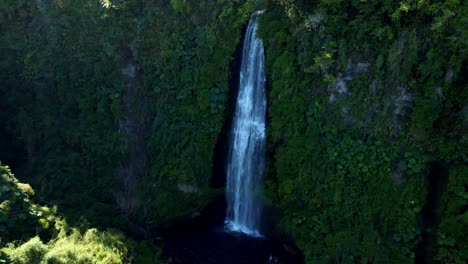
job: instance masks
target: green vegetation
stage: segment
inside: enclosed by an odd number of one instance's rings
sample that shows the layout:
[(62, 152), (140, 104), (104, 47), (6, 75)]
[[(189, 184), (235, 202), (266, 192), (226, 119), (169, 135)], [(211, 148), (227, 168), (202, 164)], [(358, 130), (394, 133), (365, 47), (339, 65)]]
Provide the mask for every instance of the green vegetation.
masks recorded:
[(468, 257), (467, 239), (466, 232), (468, 225), (468, 215), (465, 209), (467, 204), (468, 196), (467, 190), (468, 180), (466, 176), (468, 172), (467, 167), (462, 165), (458, 165), (451, 170), (447, 189), (442, 199), (443, 203), (443, 207), (441, 221), (437, 233), (437, 251), (435, 255), (435, 258), (437, 262), (463, 263)]
[(20, 183), (11, 172), (10, 168), (0, 163), (0, 246), (8, 242), (39, 233), (40, 234), (46, 235), (55, 222), (55, 217), (56, 209), (38, 205), (31, 202), (30, 198), (34, 195), (34, 191), (29, 184)]
[(89, 229), (83, 233), (74, 228), (70, 229), (62, 227), (60, 234), (47, 243), (43, 243), (39, 237), (34, 237), (22, 244), (16, 243), (11, 243), (0, 250), (0, 263), (29, 264), (66, 264), (70, 263), (83, 264), (93, 263), (97, 264), (142, 263), (169, 263), (171, 262), (163, 257), (161, 248), (147, 242), (136, 242), (127, 238), (119, 231), (112, 230), (108, 231), (99, 231), (95, 229)]
[(196, 3), (189, 1), (171, 1), (173, 9), (155, 9), (144, 18), (148, 21), (142, 25), (136, 48), (140, 58), (142, 69), (145, 73), (142, 94), (151, 101), (143, 116), (148, 117), (144, 122), (148, 127), (147, 155), (148, 163), (147, 167), (148, 173), (142, 177), (142, 182), (150, 182), (154, 184), (142, 188), (139, 194), (143, 203), (137, 217), (148, 220), (151, 224), (161, 225), (199, 210), (211, 195), (210, 185), (213, 151), (224, 120), (224, 112), (227, 99), (229, 76), (229, 64), (240, 38), (242, 24), (247, 20), (252, 10), (251, 3), (244, 4), (234, 1), (212, 1)]
[[(220, 191), (211, 188), (213, 150), (226, 120), (231, 64), (245, 24), (253, 10), (266, 9), (260, 20), (259, 34), (264, 40), (268, 83), (268, 139), (269, 157), (266, 181), (266, 199), (282, 213), (282, 220), (276, 231), (292, 236), (305, 255), (306, 263), (412, 263), (418, 256), (424, 233), (434, 234), (430, 253), (435, 263), (463, 263), (467, 258), (467, 148), (466, 135), (468, 93), (466, 82), (468, 1), (392, 0), (219, 0), (215, 1), (71, 0), (7, 0), (0, 3), (0, 159), (11, 164), (24, 184), (15, 179), (8, 167), (0, 164), (0, 262), (31, 263), (148, 263), (161, 257), (160, 247), (148, 241), (134, 242), (115, 228), (131, 234), (135, 226), (144, 233), (153, 228), (165, 227), (198, 211)], [(449, 172), (437, 203), (435, 230), (426, 230), (422, 210), (428, 203), (431, 167), (434, 162), (442, 164)]]
[(8, 167), (0, 164), (0, 171), (1, 175), (0, 184), (1, 189), (0, 204), (0, 263), (29, 264), (47, 263), (51, 264), (68, 263), (107, 263), (167, 263), (162, 257), (161, 248), (147, 241), (139, 242), (126, 238), (121, 231), (113, 230), (99, 231), (95, 228), (69, 227), (64, 219), (58, 216), (56, 206), (52, 209), (46, 206), (40, 206), (32, 202), (29, 196), (34, 194), (34, 190), (27, 184), (19, 183)]
[(453, 186), (459, 166), (466, 161), (466, 143), (461, 126), (466, 116), (462, 111), (467, 101), (466, 80), (462, 77), (467, 56), (465, 17), (468, 6), (461, 1), (309, 1), (278, 0), (270, 2), (260, 24), (260, 34), (266, 46), (268, 77), (271, 84), (269, 96), (269, 146), (275, 156), (267, 180), (269, 199), (277, 202), (283, 213), (283, 230), (292, 235), (305, 254), (307, 263), (412, 263), (417, 256), (424, 226), (421, 211), (427, 201), (430, 169), (432, 161), (441, 161), (450, 171), (449, 182), (440, 210), (444, 210), (436, 244), (434, 260), (443, 264), (449, 259), (454, 263), (462, 263), (466, 256), (465, 240), (467, 223), (461, 208), (467, 203), (463, 193), (467, 183), (457, 182), (457, 187)]
[(36, 236), (18, 247), (14, 248), (12, 245), (4, 250), (14, 263), (23, 264), (56, 263), (114, 263), (112, 264), (124, 263), (123, 259), (127, 250), (123, 241), (121, 234), (116, 234), (109, 232), (98, 233), (96, 229), (90, 229), (82, 236), (76, 229), (70, 236), (60, 236), (55, 240), (45, 244)]
[[(241, 36), (241, 28), (254, 8), (253, 1), (211, 1), (200, 3), (185, 1), (149, 1), (67, 1), (8, 1), (0, 6), (1, 20), (1, 48), (6, 60), (2, 60), (0, 80), (4, 85), (0, 88), (2, 109), (0, 125), (2, 132), (13, 136), (15, 142), (23, 146), (25, 151), (17, 156), (28, 161), (25, 165), (32, 184), (41, 196), (56, 203), (73, 220), (83, 217), (94, 224), (122, 227), (129, 221), (144, 225), (162, 226), (199, 210), (211, 196), (212, 153), (223, 123), (230, 71), (229, 64)], [(5, 154), (1, 159), (12, 159)]]

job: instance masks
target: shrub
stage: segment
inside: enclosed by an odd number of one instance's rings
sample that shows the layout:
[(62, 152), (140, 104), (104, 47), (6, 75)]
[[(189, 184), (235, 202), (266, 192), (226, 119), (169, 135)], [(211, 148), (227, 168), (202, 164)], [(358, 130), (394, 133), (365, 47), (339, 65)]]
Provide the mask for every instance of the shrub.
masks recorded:
[(128, 252), (124, 237), (121, 233), (114, 231), (108, 231), (100, 232), (95, 229), (89, 229), (83, 234), (76, 229), (71, 229), (70, 234), (66, 235), (64, 228), (58, 237), (46, 244), (44, 244), (38, 236), (34, 237), (22, 245), (16, 246), (11, 242), (7, 248), (2, 249), (0, 257), (0, 263), (3, 257), (7, 263), (10, 258), (13, 263), (20, 264), (65, 264), (69, 263), (80, 264), (116, 264), (123, 263)]
[(112, 231), (99, 232), (95, 229), (89, 229), (82, 235), (78, 230), (73, 229), (71, 235), (61, 237), (50, 243), (50, 249), (45, 255), (41, 263), (54, 264), (58, 264), (75, 263), (79, 264), (98, 263), (114, 264), (123, 263), (123, 259), (127, 251), (122, 234)]
[(0, 238), (1, 236), (0, 244), (12, 241), (21, 238), (28, 238), (37, 233), (48, 230), (49, 222), (55, 221), (53, 215), (55, 211), (48, 208), (36, 205), (30, 201), (30, 197), (34, 195), (34, 191), (29, 184), (24, 184), (19, 182), (12, 173), (9, 167), (1, 164), (0, 161)]
[(36, 236), (18, 247), (14, 248), (12, 243), (7, 250), (9, 256), (14, 263), (21, 264), (40, 264), (43, 257), (49, 248), (45, 245), (44, 245), (40, 238)]

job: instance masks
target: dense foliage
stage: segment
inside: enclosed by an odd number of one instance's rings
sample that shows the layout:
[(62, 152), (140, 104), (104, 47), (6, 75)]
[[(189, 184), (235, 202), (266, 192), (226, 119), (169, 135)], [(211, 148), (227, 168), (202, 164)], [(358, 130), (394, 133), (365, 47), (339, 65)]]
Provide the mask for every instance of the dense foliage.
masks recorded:
[(468, 243), (466, 233), (468, 222), (468, 213), (466, 209), (468, 194), (466, 189), (468, 185), (468, 180), (466, 176), (468, 173), (467, 166), (460, 165), (453, 168), (450, 173), (447, 186), (447, 189), (442, 199), (443, 208), (441, 208), (442, 212), (441, 220), (437, 234), (437, 251), (435, 254), (435, 258), (437, 262), (463, 263), (468, 257)]
[(171, 9), (154, 7), (144, 16), (147, 21), (141, 26), (141, 30), (136, 47), (144, 74), (142, 92), (150, 105), (143, 115), (148, 118), (142, 122), (148, 126), (147, 155), (147, 173), (142, 180), (153, 184), (141, 189), (140, 194), (145, 202), (138, 214), (139, 218), (147, 219), (153, 224), (160, 224), (172, 219), (190, 214), (202, 207), (211, 194), (210, 183), (212, 171), (212, 159), (213, 151), (222, 127), (227, 99), (230, 69), (229, 65), (240, 38), (241, 28), (252, 11), (252, 4), (242, 4), (242, 1), (206, 1), (202, 2), (182, 1), (171, 1)]
[[(153, 245), (128, 240), (117, 231), (96, 231), (92, 226), (121, 228), (130, 232), (165, 226), (197, 212), (219, 191), (211, 187), (214, 148), (227, 117), (228, 97), (233, 80), (230, 67), (244, 27), (252, 10), (266, 9), (261, 17), (259, 33), (265, 44), (268, 86), (268, 174), (266, 178), (265, 200), (282, 213), (279, 231), (291, 235), (304, 253), (308, 263), (407, 263), (428, 258), (438, 263), (463, 263), (467, 258), (467, 150), (465, 133), (467, 120), (467, 2), (459, 0), (314, 0), (219, 0), (199, 1), (177, 0), (59, 0), (5, 0), (0, 4), (0, 160), (12, 164), (20, 179), (31, 184), (40, 203), (53, 202), (59, 209), (31, 202), (34, 192), (30, 186), (16, 181), (8, 167), (0, 166), (0, 247), (17, 240), (0, 252), (0, 260), (22, 263), (62, 263), (71, 261), (112, 263), (129, 262), (143, 263), (159, 258)], [(70, 224), (86, 223), (84, 228), (59, 228), (57, 210), (64, 214)]]
[(167, 262), (162, 257), (161, 249), (149, 241), (142, 241), (138, 242), (125, 237), (121, 231), (113, 230), (99, 231), (95, 228), (77, 227), (70, 227), (64, 218), (59, 215), (56, 207), (51, 208), (33, 203), (30, 198), (35, 192), (28, 184), (19, 183), (7, 166), (0, 164), (0, 171), (1, 175), (0, 182), (0, 263), (29, 264), (52, 263), (87, 263), (107, 263), (151, 263), (155, 262), (162, 263)]
[[(466, 183), (460, 182), (459, 170), (466, 167), (466, 145), (462, 125), (467, 116), (464, 110), (467, 99), (466, 80), (463, 75), (466, 70), (467, 47), (465, 38), (467, 4), (461, 1), (298, 1), (278, 0), (270, 3), (261, 23), (261, 34), (266, 46), (268, 77), (271, 84), (269, 99), (269, 115), (271, 122), (269, 130), (270, 148), (275, 155), (269, 176), (269, 199), (278, 200), (284, 213), (283, 225), (304, 251), (309, 263), (409, 263), (427, 258), (427, 251), (437, 251), (433, 257), (438, 262), (463, 263), (466, 256), (465, 237), (468, 223), (462, 212), (466, 202)], [(448, 176), (449, 186), (445, 187), (442, 179), (434, 191), (445, 192), (445, 199), (429, 204), (434, 193), (429, 187), (435, 179), (447, 177), (431, 170), (437, 161), (452, 172)], [(437, 208), (429, 217), (421, 212), (424, 206)], [(443, 219), (439, 228), (430, 218)], [(436, 232), (436, 242), (427, 243)]]
[(14, 136), (2, 152), (1, 160), (11, 160), (8, 149), (20, 144), (24, 146), (24, 153), (18, 153), (17, 159), (26, 160), (27, 175), (35, 175), (29, 180), (42, 196), (54, 201), (77, 220), (80, 216), (103, 225), (122, 226), (129, 219), (145, 225), (163, 225), (172, 220), (189, 215), (202, 207), (211, 194), (210, 185), (213, 149), (223, 124), (232, 56), (241, 36), (241, 28), (253, 9), (253, 4), (242, 1), (206, 1), (199, 3), (184, 1), (40, 1), (8, 1), (0, 6), (3, 60), (1, 77), (2, 109), (0, 125), (4, 134)]
[(31, 202), (30, 197), (34, 195), (34, 191), (29, 184), (20, 183), (11, 172), (10, 167), (0, 164), (0, 247), (8, 242), (30, 236), (38, 233), (47, 234), (49, 229), (55, 222), (54, 216), (55, 210), (44, 206), (40, 206)]

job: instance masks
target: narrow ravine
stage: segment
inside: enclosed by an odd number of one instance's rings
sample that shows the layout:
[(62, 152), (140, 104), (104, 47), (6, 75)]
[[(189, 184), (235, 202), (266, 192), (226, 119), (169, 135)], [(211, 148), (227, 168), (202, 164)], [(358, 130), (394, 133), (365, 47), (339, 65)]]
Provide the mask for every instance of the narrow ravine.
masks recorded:
[[(256, 36), (259, 12), (255, 12), (251, 17), (244, 38), (241, 63), (239, 71), (238, 91), (230, 94), (236, 97), (232, 120), (228, 118), (231, 131), (226, 134), (227, 140), (221, 141), (227, 146), (217, 146), (219, 155), (220, 150), (227, 151), (226, 158), (226, 164), (215, 164), (215, 167), (223, 167), (226, 178), (226, 201), (218, 199), (204, 209), (198, 217), (179, 224), (165, 231), (165, 254), (175, 263), (219, 264), (258, 263), (279, 263), (288, 264), (303, 263), (303, 256), (297, 252), (292, 252), (288, 249), (295, 246), (278, 237), (272, 237), (262, 232), (261, 216), (263, 207), (259, 194), (265, 168), (266, 118), (266, 79), (264, 71), (264, 53), (262, 41)], [(220, 172), (220, 168), (214, 169)]]
[(422, 230), (421, 235), (422, 240), (416, 250), (416, 254), (415, 263), (419, 263), (424, 264), (429, 263), (433, 263), (434, 251), (437, 241), (436, 234), (437, 236), (437, 229), (441, 219), (441, 199), (443, 194), (446, 190), (448, 179), (448, 170), (442, 162), (438, 161), (431, 164), (431, 171), (428, 177), (426, 202), (420, 214), (420, 225)]

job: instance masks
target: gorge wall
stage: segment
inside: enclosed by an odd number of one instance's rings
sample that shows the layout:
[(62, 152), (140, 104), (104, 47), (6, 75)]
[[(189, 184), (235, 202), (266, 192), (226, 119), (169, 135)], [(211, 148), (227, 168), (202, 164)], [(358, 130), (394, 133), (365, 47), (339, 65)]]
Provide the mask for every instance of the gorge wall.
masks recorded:
[[(157, 1), (124, 0), (120, 1), (32, 1), (3, 1), (0, 5), (0, 83), (0, 136), (0, 160), (13, 162), (12, 169), (23, 182), (32, 183), (39, 203), (54, 202), (71, 222), (126, 229), (130, 223), (135, 223), (146, 232), (192, 216), (214, 197), (223, 192), (222, 184), (212, 184), (214, 149), (228, 116), (230, 66), (247, 20), (254, 10), (267, 9), (259, 22), (259, 35), (264, 40), (268, 86), (267, 173), (263, 201), (268, 210), (279, 212), (281, 222), (271, 232), (291, 235), (304, 253), (307, 262), (413, 262), (417, 250), (427, 237), (433, 238), (430, 261), (460, 263), (466, 258), (466, 151), (467, 100), (466, 77), (466, 2), (456, 0), (446, 1), (304, 1), (300, 0), (244, 1)], [(439, 161), (447, 170), (447, 183), (438, 201), (434, 232), (425, 228), (423, 210), (429, 196), (431, 165)]]

